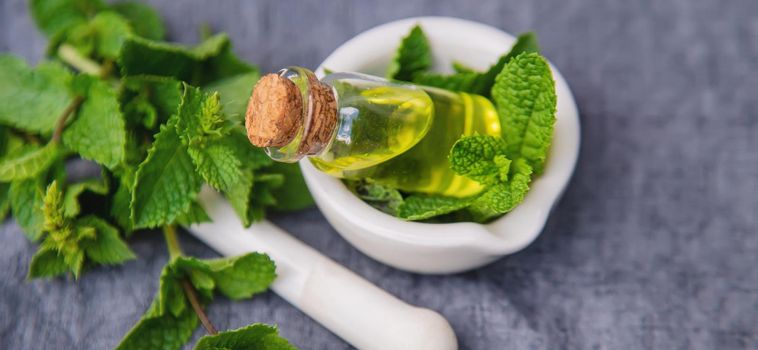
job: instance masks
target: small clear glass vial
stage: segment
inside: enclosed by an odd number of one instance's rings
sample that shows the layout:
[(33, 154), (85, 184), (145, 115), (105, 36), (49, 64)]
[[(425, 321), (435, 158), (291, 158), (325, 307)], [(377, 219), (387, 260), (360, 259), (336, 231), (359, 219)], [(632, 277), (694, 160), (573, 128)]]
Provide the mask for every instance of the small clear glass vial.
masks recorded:
[(333, 176), (348, 179), (365, 179), (397, 188), (403, 191), (461, 197), (469, 196), (481, 192), (481, 185), (454, 173), (450, 168), (447, 157), (451, 147), (462, 136), (477, 134), (484, 135), (500, 135), (500, 122), (495, 109), (490, 101), (481, 96), (395, 82), (372, 76), (356, 73), (335, 73), (318, 80), (312, 71), (300, 67), (290, 67), (261, 78), (253, 91), (246, 118), (246, 126), (250, 140), (254, 145), (265, 148), (266, 153), (275, 161), (294, 162), (306, 157), (320, 170)]

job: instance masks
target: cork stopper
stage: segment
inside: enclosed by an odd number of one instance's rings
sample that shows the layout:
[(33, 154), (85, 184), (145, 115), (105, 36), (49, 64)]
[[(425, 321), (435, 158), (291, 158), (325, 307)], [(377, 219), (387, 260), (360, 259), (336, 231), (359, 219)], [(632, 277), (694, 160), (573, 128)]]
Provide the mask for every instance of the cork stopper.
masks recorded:
[(248, 104), (245, 123), (249, 140), (254, 145), (260, 147), (282, 147), (291, 143), (302, 128), (303, 136), (298, 147), (298, 153), (309, 155), (318, 153), (330, 140), (336, 123), (336, 102), (334, 94), (330, 87), (322, 83), (312, 74), (307, 74), (304, 78), (308, 79), (308, 100), (304, 101), (300, 90), (293, 81), (277, 74), (267, 74), (259, 80), (254, 89)]

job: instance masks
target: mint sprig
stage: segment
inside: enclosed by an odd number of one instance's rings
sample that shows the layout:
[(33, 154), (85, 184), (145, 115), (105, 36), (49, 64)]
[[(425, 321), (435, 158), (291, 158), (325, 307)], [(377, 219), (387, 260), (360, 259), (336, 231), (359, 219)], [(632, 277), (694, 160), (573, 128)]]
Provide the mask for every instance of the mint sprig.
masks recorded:
[[(150, 6), (134, 2), (107, 3), (99, 0), (30, 0), (30, 10), (39, 28), (49, 39), (48, 58), (34, 68), (12, 55), (0, 54), (0, 220), (10, 212), (29, 239), (40, 245), (29, 267), (29, 278), (69, 275), (79, 279), (85, 270), (101, 265), (120, 264), (135, 258), (124, 238), (137, 229), (164, 228), (172, 259), (164, 270), (156, 300), (119, 347), (126, 349), (181, 349), (199, 323), (211, 324), (203, 310), (217, 293), (236, 300), (264, 291), (275, 277), (273, 262), (266, 255), (250, 254), (236, 258), (203, 260), (181, 255), (174, 226), (210, 221), (196, 194), (204, 183), (225, 194), (246, 226), (263, 217), (268, 209), (293, 210), (313, 204), (296, 165), (273, 164), (265, 154), (249, 145), (241, 123), (247, 98), (259, 75), (257, 68), (235, 57), (227, 34), (207, 35), (199, 45), (187, 46), (164, 41), (165, 30), (159, 15)], [(74, 158), (89, 160), (101, 170), (90, 178), (68, 179), (65, 164)], [(263, 326), (255, 325), (240, 332), (264, 347), (274, 349), (287, 342), (274, 335), (250, 336)], [(241, 348), (229, 342), (227, 348)]]
[[(461, 198), (413, 193), (402, 193), (396, 189), (366, 179), (362, 182), (347, 181), (347, 185), (354, 193), (375, 208), (406, 220), (461, 221), (487, 222), (514, 209), (525, 197), (532, 179), (543, 171), (552, 138), (556, 106), (555, 88), (548, 62), (539, 55), (536, 37), (533, 33), (526, 33), (519, 36), (510, 51), (502, 56), (487, 71), (479, 72), (458, 62), (453, 63), (454, 74), (447, 75), (429, 72), (431, 52), (427, 39), (420, 27), (416, 25), (403, 40), (388, 70), (388, 77), (427, 86), (482, 95), (491, 99), (496, 106), (501, 120), (502, 137), (477, 135), (463, 137), (451, 148), (449, 158), (451, 169), (458, 174), (480, 183), (483, 190), (477, 195)], [(411, 64), (414, 56), (419, 60)]]

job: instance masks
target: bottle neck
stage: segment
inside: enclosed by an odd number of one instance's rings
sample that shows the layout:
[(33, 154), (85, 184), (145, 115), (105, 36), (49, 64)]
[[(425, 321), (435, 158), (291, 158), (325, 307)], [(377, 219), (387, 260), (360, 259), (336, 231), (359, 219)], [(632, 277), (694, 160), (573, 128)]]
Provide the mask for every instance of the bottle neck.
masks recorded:
[(266, 153), (274, 160), (284, 162), (295, 162), (306, 156), (317, 155), (323, 152), (328, 146), (335, 134), (337, 123), (337, 92), (330, 86), (320, 81), (311, 70), (300, 67), (289, 67), (279, 71), (278, 75), (292, 82), (295, 87), (302, 106), (299, 115), (300, 120), (297, 127), (292, 131), (291, 139), (283, 145), (276, 145), (265, 147)]

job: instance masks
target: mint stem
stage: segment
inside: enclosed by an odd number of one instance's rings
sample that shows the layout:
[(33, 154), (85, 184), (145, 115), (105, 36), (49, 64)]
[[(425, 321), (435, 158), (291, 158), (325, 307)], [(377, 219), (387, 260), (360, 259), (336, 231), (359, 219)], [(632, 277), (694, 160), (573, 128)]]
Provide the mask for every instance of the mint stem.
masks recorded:
[(72, 46), (68, 44), (61, 44), (58, 50), (58, 56), (65, 62), (71, 66), (82, 72), (98, 76), (102, 76), (103, 72), (103, 67), (96, 62), (82, 55)]
[(163, 227), (164, 236), (167, 246), (171, 261), (183, 255), (181, 247), (179, 243), (176, 231), (174, 225), (168, 225)]
[[(194, 311), (198, 317), (201, 323), (208, 333), (212, 335), (218, 334), (217, 330), (211, 322), (207, 315), (204, 311), (200, 303), (195, 289), (191, 283), (185, 278), (180, 280), (180, 283), (184, 291), (185, 295), (189, 301)], [(163, 226), (163, 231), (170, 257), (172, 261), (177, 258), (183, 255), (183, 254), (177, 235), (175, 227), (172, 225)]]
[(195, 290), (191, 284), (185, 279), (182, 279), (181, 282), (182, 287), (192, 307), (196, 313), (203, 326), (210, 335), (214, 335), (218, 334), (218, 332), (205, 313), (200, 304)]
[(64, 129), (69, 116), (75, 112), (84, 100), (83, 96), (77, 96), (71, 102), (57, 119), (56, 125), (51, 141), (55, 143), (59, 143), (62, 133)]

